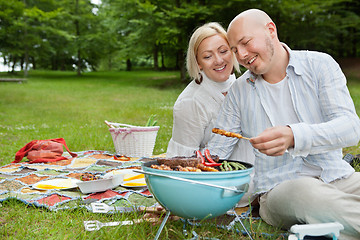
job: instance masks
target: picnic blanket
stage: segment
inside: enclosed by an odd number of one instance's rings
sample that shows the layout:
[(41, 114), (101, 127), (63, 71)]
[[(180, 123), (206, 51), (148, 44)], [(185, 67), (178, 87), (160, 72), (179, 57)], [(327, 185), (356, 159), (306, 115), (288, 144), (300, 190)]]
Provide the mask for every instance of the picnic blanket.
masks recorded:
[[(155, 207), (159, 204), (146, 187), (142, 188), (126, 188), (121, 186), (101, 192), (83, 194), (79, 188), (65, 189), (56, 189), (40, 190), (33, 187), (36, 183), (57, 178), (74, 178), (79, 179), (84, 173), (103, 174), (115, 170), (136, 168), (140, 169), (143, 158), (130, 158), (130, 159), (114, 157), (114, 153), (98, 150), (90, 150), (75, 153), (79, 156), (73, 158), (67, 151), (62, 155), (69, 159), (48, 163), (35, 163), (31, 164), (27, 162), (11, 163), (4, 166), (0, 166), (0, 203), (13, 198), (18, 200), (28, 205), (44, 208), (54, 211), (65, 209), (85, 208), (92, 212), (91, 202), (101, 202), (111, 206), (122, 207), (131, 207), (135, 209), (142, 207)], [(233, 229), (234, 219), (234, 214), (230, 212), (214, 219), (217, 226), (227, 229)], [(249, 217), (250, 209), (246, 207), (234, 209), (241, 219), (245, 219)], [(182, 220), (192, 225), (196, 225), (201, 224), (198, 222), (189, 222), (189, 220)], [(152, 156), (153, 157), (165, 157), (165, 154)], [(251, 220), (260, 219), (253, 216)], [(241, 232), (245, 234), (243, 230)]]
[(50, 163), (30, 164), (26, 162), (17, 163), (13, 163), (0, 167), (0, 202), (13, 198), (17, 199), (26, 204), (46, 208), (50, 210), (69, 209), (84, 207), (89, 208), (90, 202), (99, 201), (115, 206), (134, 207), (141, 207), (139, 206), (150, 207), (156, 205), (156, 201), (146, 187), (139, 189), (126, 188), (121, 186), (102, 192), (83, 194), (78, 188), (70, 189), (55, 189), (41, 190), (33, 188), (33, 185), (41, 181), (57, 178), (74, 178), (79, 179), (84, 172), (91, 173), (104, 174), (110, 171), (118, 169), (137, 168), (141, 169), (141, 158), (133, 158), (127, 159), (119, 158), (115, 159), (114, 154), (106, 151), (90, 150), (88, 151), (77, 152), (78, 156), (73, 158), (67, 153), (63, 153), (68, 159)]

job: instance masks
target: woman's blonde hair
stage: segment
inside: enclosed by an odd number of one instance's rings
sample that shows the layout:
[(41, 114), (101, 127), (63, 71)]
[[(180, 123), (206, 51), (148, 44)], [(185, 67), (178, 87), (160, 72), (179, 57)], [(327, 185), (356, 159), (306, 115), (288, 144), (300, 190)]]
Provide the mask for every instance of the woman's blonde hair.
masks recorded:
[[(198, 79), (200, 74), (200, 69), (196, 57), (199, 46), (203, 40), (209, 37), (213, 36), (217, 34), (224, 38), (229, 45), (225, 29), (217, 22), (211, 22), (203, 25), (197, 28), (192, 35), (190, 39), (188, 48), (187, 53), (186, 62), (186, 66), (189, 76), (193, 79)], [(234, 68), (240, 73), (239, 65), (237, 61), (234, 53), (232, 53), (232, 57)]]

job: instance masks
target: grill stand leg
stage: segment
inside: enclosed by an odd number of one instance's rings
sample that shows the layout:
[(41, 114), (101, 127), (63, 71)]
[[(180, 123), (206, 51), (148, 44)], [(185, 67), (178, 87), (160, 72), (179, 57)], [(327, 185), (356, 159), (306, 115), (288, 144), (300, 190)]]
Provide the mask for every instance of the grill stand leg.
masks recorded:
[(231, 224), (235, 223), (235, 221), (241, 222), (240, 223), (248, 236), (249, 236), (250, 239), (253, 240), (252, 236), (251, 235), (248, 231), (246, 227), (245, 226), (236, 212), (234, 208), (233, 211), (235, 215), (235, 220), (231, 223), (229, 224), (229, 228)]
[[(235, 215), (235, 219), (234, 221), (230, 223), (228, 227), (231, 228), (233, 224), (235, 224), (236, 221), (240, 222), (240, 223), (247, 234), (251, 240), (253, 240), (252, 236), (251, 235), (248, 231), (244, 224), (242, 222), (240, 218), (236, 212), (234, 208), (233, 211)], [(167, 211), (165, 216), (160, 226), (154, 239), (154, 240), (158, 240), (163, 229), (171, 213), (170, 211)], [(187, 231), (185, 230), (183, 230), (185, 236), (187, 235)], [(184, 226), (185, 228), (185, 224), (184, 222)]]
[(165, 216), (159, 228), (154, 240), (158, 240), (158, 238), (159, 238), (162, 231), (171, 213), (170, 211), (167, 211)]

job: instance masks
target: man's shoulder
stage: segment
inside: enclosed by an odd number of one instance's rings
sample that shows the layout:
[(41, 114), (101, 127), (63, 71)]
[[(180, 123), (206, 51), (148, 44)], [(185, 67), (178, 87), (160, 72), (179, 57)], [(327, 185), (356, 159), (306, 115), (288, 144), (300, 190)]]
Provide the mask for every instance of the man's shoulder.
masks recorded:
[(319, 61), (327, 61), (331, 59), (334, 59), (328, 54), (323, 52), (308, 50), (292, 50), (291, 53), (291, 57), (293, 57), (298, 60), (302, 60)]
[(294, 67), (296, 73), (301, 74), (305, 72), (312, 71), (317, 71), (320, 69), (325, 69), (330, 67), (331, 65), (331, 68), (336, 68), (339, 66), (338, 65), (334, 59), (328, 54), (323, 52), (304, 50), (292, 50), (290, 54), (290, 58), (289, 65)]
[(240, 84), (244, 83), (248, 79), (252, 76), (252, 74), (249, 70), (245, 70), (247, 71), (245, 72), (240, 76), (238, 77), (235, 83)]

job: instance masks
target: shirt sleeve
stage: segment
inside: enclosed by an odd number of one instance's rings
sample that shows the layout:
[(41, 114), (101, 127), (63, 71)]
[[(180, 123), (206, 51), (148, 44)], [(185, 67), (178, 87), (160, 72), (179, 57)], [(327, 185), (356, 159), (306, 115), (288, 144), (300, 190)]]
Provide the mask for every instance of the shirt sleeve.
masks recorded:
[[(346, 78), (339, 66), (332, 57), (326, 54), (322, 54), (322, 59), (313, 64), (313, 70), (314, 81), (317, 86), (318, 91), (319, 107), (323, 119), (320, 123), (310, 124), (303, 122), (289, 125), (294, 133), (294, 140), (295, 146), (291, 153), (295, 156), (306, 156), (310, 154), (316, 154), (335, 149), (356, 145), (360, 137), (360, 122), (355, 110), (354, 104), (346, 85)], [(316, 103), (308, 103), (311, 104), (318, 104)]]
[(194, 155), (194, 151), (199, 149), (202, 142), (204, 138), (206, 126), (210, 120), (207, 114), (205, 105), (200, 104), (192, 99), (187, 99), (176, 103), (174, 107), (173, 114), (173, 128), (172, 137), (168, 145), (167, 154), (168, 157), (181, 156), (190, 156)]

